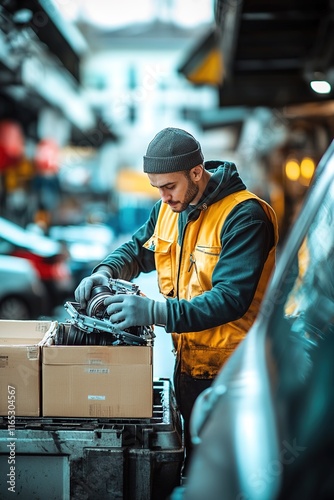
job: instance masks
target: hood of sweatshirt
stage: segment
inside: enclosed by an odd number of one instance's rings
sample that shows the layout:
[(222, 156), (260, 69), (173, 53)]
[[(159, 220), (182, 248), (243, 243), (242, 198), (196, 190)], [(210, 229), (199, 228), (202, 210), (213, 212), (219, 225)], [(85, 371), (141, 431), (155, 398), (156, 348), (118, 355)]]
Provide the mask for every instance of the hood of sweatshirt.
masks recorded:
[(212, 174), (201, 199), (197, 206), (199, 209), (204, 203), (208, 206), (232, 193), (246, 189), (246, 187), (239, 175), (236, 165), (231, 162), (222, 162), (214, 160), (205, 162), (204, 167)]
[(236, 165), (231, 162), (223, 162), (216, 160), (206, 161), (204, 165), (206, 170), (210, 172), (211, 176), (202, 196), (199, 202), (196, 206), (189, 206), (180, 218), (184, 221), (184, 217), (188, 218), (188, 220), (194, 220), (198, 217), (201, 210), (205, 209), (209, 206), (230, 194), (236, 192), (247, 189), (239, 175)]

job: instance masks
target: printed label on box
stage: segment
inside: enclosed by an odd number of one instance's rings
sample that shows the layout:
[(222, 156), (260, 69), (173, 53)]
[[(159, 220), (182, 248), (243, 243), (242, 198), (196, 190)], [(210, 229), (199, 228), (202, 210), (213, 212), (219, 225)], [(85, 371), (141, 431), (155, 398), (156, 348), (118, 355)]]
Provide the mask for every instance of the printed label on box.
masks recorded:
[(108, 374), (110, 370), (107, 368), (86, 368), (85, 371), (86, 373), (101, 374)]
[(100, 400), (104, 401), (106, 399), (105, 396), (97, 395), (88, 395), (88, 400)]
[(30, 360), (34, 360), (38, 359), (39, 355), (39, 353), (38, 346), (28, 346), (27, 349), (27, 358)]

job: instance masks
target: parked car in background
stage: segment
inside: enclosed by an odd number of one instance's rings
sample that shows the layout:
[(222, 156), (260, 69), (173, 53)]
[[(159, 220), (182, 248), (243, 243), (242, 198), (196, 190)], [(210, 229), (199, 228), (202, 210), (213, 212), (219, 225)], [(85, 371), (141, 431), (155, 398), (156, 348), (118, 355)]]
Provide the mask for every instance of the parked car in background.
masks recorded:
[(28, 260), (16, 257), (0, 255), (0, 319), (17, 320), (28, 320), (37, 319), (47, 314), (50, 310), (49, 300), (44, 287), (33, 266)]
[(233, 500), (237, 499), (262, 500), (326, 500), (334, 497), (334, 237), (334, 141), (317, 167), (312, 184), (279, 258), (277, 268), (263, 302), (259, 316), (247, 336), (221, 370), (210, 389), (201, 394), (195, 404), (192, 416), (192, 436), (196, 447), (186, 484), (174, 492), (172, 499), (197, 500)]
[(71, 270), (69, 264), (69, 257), (68, 253), (62, 244), (50, 238), (20, 226), (4, 218), (0, 217), (0, 255), (8, 255), (22, 258), (27, 260), (31, 263), (45, 287), (46, 292), (48, 296), (50, 307), (52, 313), (52, 308), (62, 303), (70, 297), (73, 298), (74, 282)]
[(58, 241), (66, 247), (69, 255), (69, 262), (76, 287), (83, 278), (91, 274), (93, 268), (103, 260), (112, 249), (114, 243), (115, 237), (113, 230), (108, 226), (101, 224), (87, 224), (83, 225), (51, 226), (49, 230), (49, 236)]

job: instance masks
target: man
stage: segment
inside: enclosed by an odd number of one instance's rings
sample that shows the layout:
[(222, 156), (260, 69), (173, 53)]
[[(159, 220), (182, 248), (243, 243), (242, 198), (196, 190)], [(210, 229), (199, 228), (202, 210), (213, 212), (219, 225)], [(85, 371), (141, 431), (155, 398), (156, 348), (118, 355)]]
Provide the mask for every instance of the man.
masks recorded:
[(122, 330), (136, 325), (162, 325), (171, 333), (176, 355), (174, 382), (177, 403), (184, 420), (186, 459), (188, 465), (192, 447), (189, 432), (190, 413), (197, 396), (210, 385), (225, 361), (247, 333), (255, 318), (274, 265), (278, 233), (275, 213), (269, 205), (246, 189), (233, 163), (204, 160), (199, 142), (185, 130), (168, 127), (159, 132), (150, 143), (142, 164), (151, 184), (159, 190), (161, 200), (155, 204), (147, 221), (133, 236), (131, 240), (114, 251), (81, 282), (75, 292), (75, 299), (84, 306), (93, 286), (107, 284), (109, 278), (134, 279), (142, 272), (157, 271), (159, 290), (167, 300), (159, 301), (136, 295), (112, 295), (104, 301), (111, 321)]

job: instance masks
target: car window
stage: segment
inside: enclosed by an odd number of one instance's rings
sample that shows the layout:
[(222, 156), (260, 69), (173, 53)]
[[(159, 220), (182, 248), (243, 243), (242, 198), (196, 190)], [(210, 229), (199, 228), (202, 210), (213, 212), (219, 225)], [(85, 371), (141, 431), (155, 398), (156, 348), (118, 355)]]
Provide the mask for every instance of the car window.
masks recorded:
[[(321, 368), (321, 357), (334, 337), (334, 180), (332, 180), (313, 220), (295, 256), (287, 269), (278, 294), (267, 335), (268, 357), (276, 401), (283, 413), (283, 419), (290, 428), (291, 437), (296, 437), (297, 427), (301, 426), (303, 406), (302, 401), (309, 397), (313, 381), (319, 375)], [(316, 404), (312, 410), (315, 414), (319, 408)], [(323, 387), (327, 386), (324, 378)], [(320, 392), (317, 397), (322, 397)]]

